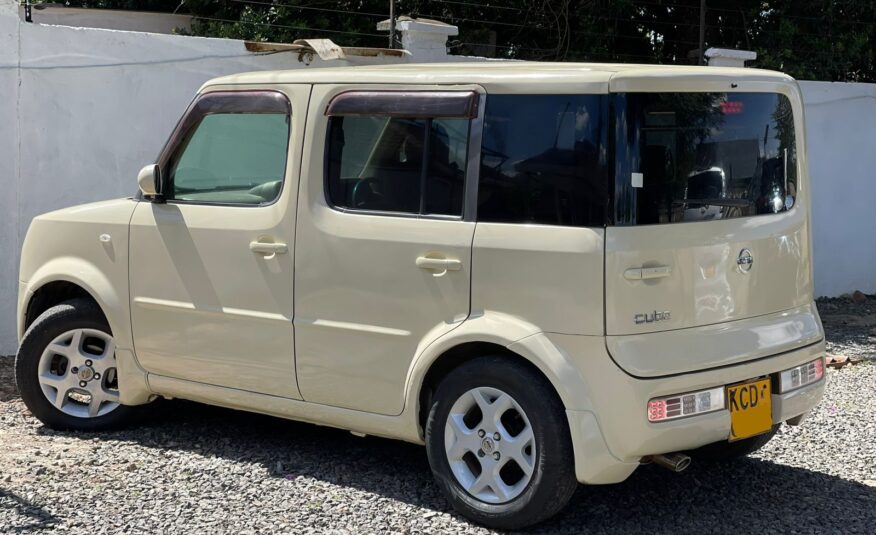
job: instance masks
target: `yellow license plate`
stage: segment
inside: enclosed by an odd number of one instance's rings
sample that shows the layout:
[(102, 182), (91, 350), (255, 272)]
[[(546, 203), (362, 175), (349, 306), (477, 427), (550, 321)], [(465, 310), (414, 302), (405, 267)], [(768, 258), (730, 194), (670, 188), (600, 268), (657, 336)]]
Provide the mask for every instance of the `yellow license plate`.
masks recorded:
[(770, 430), (772, 426), (771, 401), (771, 379), (762, 379), (732, 386), (728, 386), (726, 390), (727, 403), (731, 414), (731, 428), (730, 441), (738, 440), (761, 434)]

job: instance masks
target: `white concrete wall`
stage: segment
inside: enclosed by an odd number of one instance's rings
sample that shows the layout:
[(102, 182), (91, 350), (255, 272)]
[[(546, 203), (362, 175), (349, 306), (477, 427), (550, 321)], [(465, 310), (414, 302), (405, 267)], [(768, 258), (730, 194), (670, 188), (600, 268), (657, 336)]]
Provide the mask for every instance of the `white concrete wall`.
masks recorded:
[[(130, 195), (135, 191), (135, 176), (140, 166), (153, 160), (178, 117), (202, 82), (219, 75), (253, 70), (350, 65), (344, 61), (323, 62), (317, 59), (308, 67), (298, 61), (297, 53), (258, 55), (247, 52), (239, 41), (21, 23), (15, 0), (0, 0), (0, 219), (0, 351), (0, 355), (16, 351), (15, 312), (19, 248), (32, 217), (49, 210), (95, 200)], [(808, 123), (807, 128), (812, 179), (816, 292), (820, 295), (837, 295), (858, 289), (876, 294), (876, 180), (872, 174), (876, 166), (876, 85), (802, 82)], [(360, 57), (356, 63), (386, 61)]]
[(18, 116), (18, 105), (20, 92), (18, 70), (19, 26), (16, 6), (10, 3), (0, 3), (0, 243), (3, 247), (0, 251), (0, 355), (9, 354), (15, 352), (15, 308), (17, 292), (18, 254), (20, 250), (19, 232), (18, 191), (20, 174), (18, 152), (19, 143)]
[(20, 18), (16, 0), (0, 0), (0, 205), (0, 242), (3, 246), (0, 269), (0, 355), (14, 353), (17, 346), (15, 324), (19, 248), (32, 218), (40, 213), (85, 202), (130, 195), (136, 191), (136, 174), (141, 166), (153, 161), (174, 125), (198, 88), (206, 81), (220, 75), (256, 70), (310, 68), (409, 61), (413, 59), (359, 57), (325, 62), (316, 57), (307, 65), (299, 61), (297, 52), (258, 54), (247, 52), (242, 41), (24, 23)]
[(876, 84), (833, 83), (804, 81), (799, 83), (803, 91), (807, 128), (808, 152), (812, 185), (812, 208), (815, 286), (818, 295), (835, 296), (857, 290), (870, 294), (876, 293)]

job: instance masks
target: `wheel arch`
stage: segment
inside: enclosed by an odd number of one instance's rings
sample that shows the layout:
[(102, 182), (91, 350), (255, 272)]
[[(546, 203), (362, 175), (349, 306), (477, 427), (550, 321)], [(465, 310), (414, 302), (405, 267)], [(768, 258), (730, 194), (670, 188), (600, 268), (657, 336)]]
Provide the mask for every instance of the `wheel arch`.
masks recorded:
[(21, 291), (25, 294), (19, 307), (19, 341), (23, 336), (25, 331), (40, 314), (49, 308), (69, 299), (79, 297), (91, 300), (97, 305), (108, 322), (119, 347), (130, 347), (130, 324), (127, 311), (127, 296), (122, 297), (105, 274), (92, 264), (80, 258), (59, 258), (44, 264), (34, 275)]
[(34, 291), (25, 305), (23, 331), (26, 331), (35, 320), (44, 312), (54, 306), (71, 299), (79, 298), (89, 300), (99, 307), (100, 305), (90, 292), (78, 284), (65, 280), (56, 280), (47, 283), (41, 286)]
[(482, 356), (501, 355), (520, 362), (545, 379), (556, 394), (565, 409), (586, 410), (591, 408), (588, 389), (581, 377), (581, 373), (565, 351), (552, 342), (548, 336), (533, 326), (521, 322), (515, 318), (499, 327), (497, 321), (501, 322), (503, 318), (492, 315), (486, 322), (484, 316), (466, 322), (427, 347), (414, 362), (409, 377), (408, 402), (416, 422), (418, 434), (422, 439), (432, 395), (442, 379), (454, 369), (466, 362)]

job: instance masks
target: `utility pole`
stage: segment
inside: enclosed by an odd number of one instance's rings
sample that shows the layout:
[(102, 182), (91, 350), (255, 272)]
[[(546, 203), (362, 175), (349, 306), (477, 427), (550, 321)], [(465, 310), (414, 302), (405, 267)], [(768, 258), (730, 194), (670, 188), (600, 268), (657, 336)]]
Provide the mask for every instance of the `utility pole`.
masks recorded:
[(704, 52), (705, 24), (706, 0), (700, 0), (700, 7), (699, 34), (698, 57), (698, 65), (704, 65)]
[(389, 48), (394, 50), (395, 46), (396, 23), (395, 16), (395, 0), (390, 0), (389, 15), (389, 21), (390, 25), (389, 34)]

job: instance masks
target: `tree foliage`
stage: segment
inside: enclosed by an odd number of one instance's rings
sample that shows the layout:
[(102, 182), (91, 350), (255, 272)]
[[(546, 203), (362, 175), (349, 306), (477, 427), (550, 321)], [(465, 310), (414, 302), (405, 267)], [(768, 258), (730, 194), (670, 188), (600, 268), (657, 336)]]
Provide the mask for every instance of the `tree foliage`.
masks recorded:
[[(396, 14), (441, 20), (459, 26), (461, 35), (450, 42), (452, 54), (476, 54), (510, 58), (558, 61), (609, 61), (647, 63), (692, 63), (698, 58), (700, 0), (395, 0)], [(757, 67), (779, 69), (798, 78), (839, 81), (876, 81), (876, 1), (866, 0), (706, 0), (705, 47), (752, 49), (758, 53)], [(284, 42), (307, 37), (327, 37), (342, 45), (385, 46), (388, 38), (375, 30), (376, 23), (389, 17), (389, 0), (183, 0), (147, 0), (85, 0), (70, 5), (183, 12), (198, 16), (192, 30), (197, 35)]]

